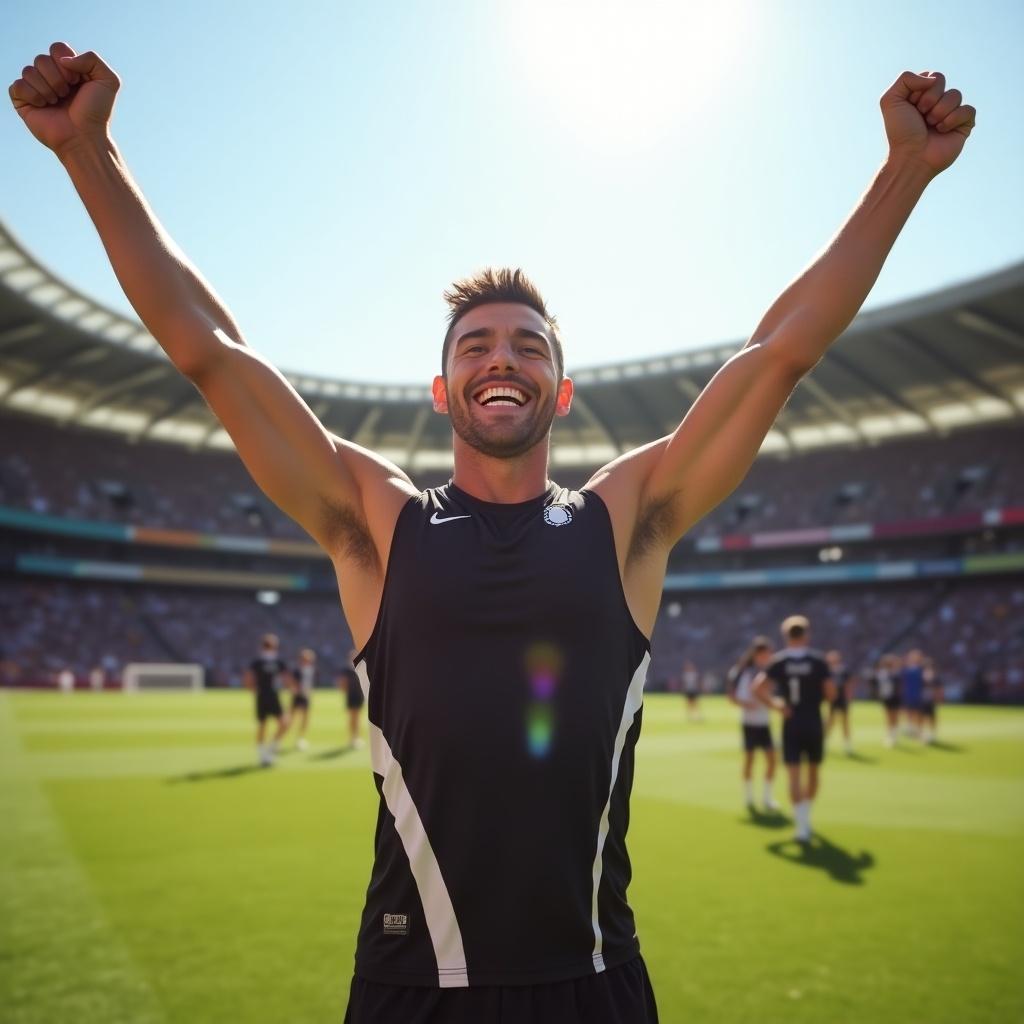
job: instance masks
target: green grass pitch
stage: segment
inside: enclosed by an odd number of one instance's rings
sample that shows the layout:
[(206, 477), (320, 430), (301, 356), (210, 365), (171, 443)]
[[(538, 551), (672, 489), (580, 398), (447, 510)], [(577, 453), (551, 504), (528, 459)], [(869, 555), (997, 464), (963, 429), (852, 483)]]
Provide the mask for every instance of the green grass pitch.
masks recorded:
[[(315, 697), (310, 752), (286, 752), (273, 771), (254, 770), (249, 697), (240, 693), (166, 694), (5, 694), (0, 697), (0, 1013), (5, 1024), (340, 1021), (344, 1013), (357, 922), (368, 877), (376, 801), (366, 751), (343, 752), (344, 716), (336, 693)], [(805, 854), (789, 840), (791, 826), (751, 819), (741, 811), (737, 717), (722, 700), (705, 700), (705, 723), (687, 724), (679, 697), (648, 697), (639, 752), (630, 835), (639, 934), (665, 1022), (1009, 1022), (1024, 1018), (1024, 711), (943, 707), (939, 749), (904, 740), (896, 751), (883, 748), (880, 708), (861, 702), (852, 710), (859, 757), (827, 759), (814, 823), (818, 838)]]

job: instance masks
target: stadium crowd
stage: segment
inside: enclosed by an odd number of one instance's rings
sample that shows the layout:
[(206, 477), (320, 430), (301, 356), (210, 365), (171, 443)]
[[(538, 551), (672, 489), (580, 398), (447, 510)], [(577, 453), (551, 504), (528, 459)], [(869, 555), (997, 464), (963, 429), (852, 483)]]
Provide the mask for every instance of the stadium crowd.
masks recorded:
[(69, 667), (81, 684), (97, 665), (103, 668), (109, 684), (117, 683), (124, 665), (132, 662), (191, 663), (203, 665), (207, 686), (238, 686), (263, 632), (281, 635), (284, 655), (292, 659), (303, 646), (315, 649), (329, 681), (331, 674), (347, 662), (352, 640), (336, 598), (289, 594), (276, 606), (257, 602), (252, 593), (48, 582), (25, 582), (0, 586), (0, 682), (26, 684), (51, 683), (60, 671)]
[[(808, 616), (812, 625), (812, 644), (821, 649), (839, 649), (850, 667), (864, 680), (882, 654), (921, 648), (934, 660), (940, 679), (950, 698), (1024, 702), (1024, 581), (990, 578), (936, 583), (892, 584), (885, 588), (854, 586), (722, 592), (693, 592), (665, 597), (654, 632), (651, 680), (659, 687), (679, 689), (682, 664), (690, 660), (700, 670), (704, 692), (722, 691), (727, 670), (755, 635), (764, 634), (779, 646), (778, 627), (785, 617), (796, 612)], [(863, 687), (858, 696), (869, 696)]]
[[(28, 418), (5, 419), (0, 430), (0, 505), (69, 517), (226, 534), (309, 539), (299, 527), (270, 504), (255, 487), (238, 458), (232, 452), (194, 452), (180, 446), (153, 442), (134, 444), (111, 433), (60, 427)], [(692, 536), (932, 517), (1024, 504), (1024, 449), (1014, 428), (993, 427), (962, 432), (943, 439), (898, 440), (865, 449), (810, 451), (792, 459), (769, 457), (758, 460), (739, 490), (697, 526)], [(567, 486), (581, 486), (587, 475), (553, 468), (553, 476)], [(417, 481), (425, 487), (444, 482), (445, 474), (435, 474)]]
[[(993, 578), (952, 583), (894, 584), (883, 590), (858, 586), (721, 592), (711, 591), (666, 595), (655, 631), (649, 689), (679, 689), (681, 668), (687, 659), (700, 669), (705, 691), (721, 691), (728, 668), (755, 634), (776, 638), (779, 622), (794, 611), (811, 618), (815, 646), (841, 649), (848, 664), (864, 677), (882, 653), (921, 647), (933, 658), (949, 696), (1017, 702), (1024, 700), (1024, 583)], [(346, 660), (352, 642), (337, 600), (330, 595), (284, 594), (277, 605), (260, 604), (251, 593), (34, 581), (0, 586), (0, 682), (51, 683), (60, 670), (70, 668), (81, 683), (98, 664), (115, 683), (124, 664), (133, 661), (198, 663), (204, 666), (208, 685), (237, 686), (261, 633), (278, 633), (287, 659), (306, 646), (314, 649), (329, 678)]]

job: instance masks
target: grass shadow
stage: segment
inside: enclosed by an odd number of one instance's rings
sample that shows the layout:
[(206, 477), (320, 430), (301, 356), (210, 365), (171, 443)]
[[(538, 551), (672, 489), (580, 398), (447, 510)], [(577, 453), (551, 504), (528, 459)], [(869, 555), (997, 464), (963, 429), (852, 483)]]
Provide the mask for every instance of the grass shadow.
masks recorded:
[(875, 858), (870, 852), (862, 851), (856, 856), (836, 845), (820, 834), (815, 832), (810, 841), (804, 844), (792, 839), (769, 844), (765, 849), (772, 855), (797, 865), (825, 871), (834, 881), (849, 885), (864, 885), (863, 873), (875, 866)]
[(319, 753), (310, 755), (309, 760), (314, 761), (321, 761), (337, 759), (353, 752), (351, 745), (346, 745), (341, 747), (329, 749)]
[(837, 761), (844, 761), (853, 763), (870, 764), (877, 764), (879, 759), (875, 757), (868, 756), (857, 751), (851, 751), (848, 753), (837, 753), (833, 755)]
[(928, 749), (933, 749), (953, 753), (967, 753), (967, 748), (940, 740), (934, 740), (926, 745)]
[(169, 777), (165, 781), (170, 784), (185, 782), (199, 782), (238, 777), (267, 770), (266, 766), (254, 763), (206, 771), (189, 772), (182, 775)]
[(747, 817), (739, 819), (742, 824), (773, 830), (791, 827), (793, 823), (791, 819), (779, 810), (771, 811), (765, 811), (752, 807), (747, 807)]

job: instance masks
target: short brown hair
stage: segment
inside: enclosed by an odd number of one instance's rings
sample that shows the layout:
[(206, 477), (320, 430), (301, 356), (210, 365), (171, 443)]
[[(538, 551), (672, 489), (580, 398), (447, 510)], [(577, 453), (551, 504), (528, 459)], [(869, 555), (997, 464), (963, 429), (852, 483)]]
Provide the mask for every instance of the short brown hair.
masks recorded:
[(805, 616), (799, 615), (792, 615), (783, 621), (781, 628), (783, 635), (790, 639), (795, 640), (803, 638), (809, 630), (809, 621)]
[(466, 314), (478, 306), (501, 302), (519, 303), (530, 307), (544, 319), (550, 333), (553, 353), (559, 378), (564, 375), (564, 356), (556, 318), (548, 312), (545, 302), (537, 287), (521, 269), (485, 267), (472, 275), (454, 282), (443, 294), (449, 307), (448, 324), (442, 350), (442, 375), (447, 373), (447, 359), (456, 323)]

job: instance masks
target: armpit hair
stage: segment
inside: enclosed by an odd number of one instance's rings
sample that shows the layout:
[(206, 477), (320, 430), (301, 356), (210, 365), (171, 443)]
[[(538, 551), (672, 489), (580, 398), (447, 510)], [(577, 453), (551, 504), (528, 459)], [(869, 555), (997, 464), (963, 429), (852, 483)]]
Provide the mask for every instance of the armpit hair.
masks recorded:
[(626, 561), (632, 561), (642, 558), (658, 545), (667, 543), (672, 536), (675, 524), (675, 503), (678, 495), (678, 490), (647, 502), (640, 510), (635, 524)]
[(324, 502), (322, 506), (322, 523), (329, 552), (333, 555), (339, 554), (355, 562), (361, 567), (367, 569), (377, 568), (379, 564), (379, 557), (366, 523), (351, 507)]

